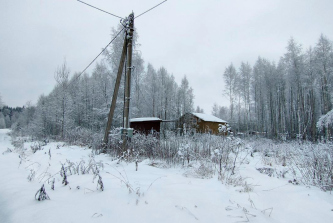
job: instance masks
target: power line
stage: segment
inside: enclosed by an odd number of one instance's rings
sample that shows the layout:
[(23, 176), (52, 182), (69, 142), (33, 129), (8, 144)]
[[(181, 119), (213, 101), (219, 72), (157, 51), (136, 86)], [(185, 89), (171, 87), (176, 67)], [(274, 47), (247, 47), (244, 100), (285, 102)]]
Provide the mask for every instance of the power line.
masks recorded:
[(104, 52), (107, 48), (119, 35), (124, 29), (123, 27), (116, 35), (103, 49), (93, 60), (80, 74), (76, 77), (75, 81), (83, 74), (96, 59)]
[[(119, 35), (125, 28), (124, 26), (116, 35), (103, 49), (93, 60), (76, 78), (75, 81), (84, 73), (97, 58), (104, 52), (107, 48)], [(123, 19), (122, 17), (118, 16), (103, 10), (89, 4), (79, 0), (76, 0), (79, 2), (89, 6), (105, 13), (109, 14), (118, 18)], [(136, 18), (137, 18), (152, 10), (162, 4), (166, 2), (168, 0), (164, 0), (164, 1), (158, 4), (142, 13), (135, 17)]]
[[(93, 8), (108, 14), (118, 18), (123, 19), (122, 17), (116, 15), (101, 9), (89, 4), (84, 2), (80, 0), (77, 0), (77, 1)], [(136, 18), (137, 18), (150, 11), (162, 4), (166, 2), (168, 0), (164, 0), (164, 1), (151, 8), (135, 17)]]
[(137, 18), (148, 12), (162, 4), (168, 0), (166, 0), (162, 2), (153, 7), (146, 11), (142, 13), (135, 17), (136, 18)]
[(77, 0), (77, 1), (89, 6), (103, 12), (111, 15), (118, 18), (123, 19), (122, 17), (116, 15), (103, 10), (89, 4), (79, 0)]

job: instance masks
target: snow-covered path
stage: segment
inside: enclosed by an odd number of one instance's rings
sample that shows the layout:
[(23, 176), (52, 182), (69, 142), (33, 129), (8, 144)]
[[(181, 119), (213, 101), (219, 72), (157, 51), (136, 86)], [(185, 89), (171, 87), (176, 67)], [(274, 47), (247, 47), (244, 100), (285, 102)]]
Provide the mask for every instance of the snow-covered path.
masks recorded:
[[(254, 168), (261, 164), (258, 157), (249, 157), (249, 164), (242, 165), (241, 173), (248, 183), (255, 185), (252, 192), (248, 193), (240, 192), (244, 187), (224, 186), (215, 176), (211, 179), (200, 179), (183, 176), (185, 170), (180, 168), (158, 168), (150, 166), (148, 160), (139, 163), (139, 170), (135, 172), (135, 164), (117, 163), (105, 155), (99, 155), (94, 157), (95, 162), (100, 165), (100, 175), (103, 179), (104, 191), (97, 190), (97, 181), (92, 173), (81, 175), (74, 174), (68, 176), (68, 186), (62, 185), (62, 178), (58, 173), (64, 163), (68, 160), (75, 164), (85, 161), (86, 166), (92, 158), (90, 149), (73, 146), (65, 146), (61, 143), (49, 143), (36, 153), (32, 153), (29, 142), (24, 144), (24, 155), (19, 156), (18, 151), (6, 152), (7, 148), (13, 148), (6, 130), (0, 130), (0, 223), (14, 223), (77, 222), (81, 223), (90, 222), (143, 222), (147, 223), (188, 222), (247, 222), (281, 222), (313, 222), (328, 223), (333, 221), (333, 196), (316, 188), (288, 184), (288, 179), (276, 179), (260, 173)], [(34, 195), (44, 182), (47, 193), (51, 199), (40, 202), (34, 199)], [(51, 185), (49, 179), (55, 179), (55, 190), (51, 190)], [(36, 173), (30, 183), (27, 178), (32, 172)], [(128, 186), (134, 189), (130, 194)], [(127, 187), (124, 182), (129, 183)]]

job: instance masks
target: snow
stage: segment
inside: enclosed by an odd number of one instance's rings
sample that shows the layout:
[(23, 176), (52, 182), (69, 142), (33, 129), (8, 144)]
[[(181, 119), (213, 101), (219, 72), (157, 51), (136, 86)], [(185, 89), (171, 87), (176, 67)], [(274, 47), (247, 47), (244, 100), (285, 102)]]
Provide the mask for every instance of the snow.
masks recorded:
[(130, 122), (138, 122), (153, 121), (162, 121), (162, 119), (154, 117), (143, 117), (141, 118), (134, 118), (130, 119)]
[[(9, 130), (0, 130), (0, 223), (14, 223), (77, 222), (81, 223), (92, 222), (129, 222), (161, 223), (178, 222), (224, 222), (229, 223), (242, 222), (271, 223), (291, 222), (295, 223), (314, 222), (327, 223), (332, 221), (333, 211), (333, 196), (328, 192), (324, 192), (315, 187), (289, 184), (287, 178), (268, 177), (255, 169), (264, 166), (260, 157), (255, 153), (253, 158), (249, 156), (240, 168), (240, 172), (248, 185), (252, 185), (252, 191), (244, 192), (245, 187), (222, 184), (216, 174), (210, 179), (200, 179), (184, 174), (188, 169), (180, 167), (164, 168), (153, 165), (151, 160), (144, 160), (139, 163), (138, 171), (135, 171), (135, 164), (123, 162), (119, 163), (104, 154), (92, 156), (91, 150), (84, 147), (66, 145), (61, 142), (53, 142), (49, 143), (36, 152), (32, 152), (30, 146), (35, 143), (29, 142), (24, 143), (22, 150), (16, 149), (10, 143), (11, 138), (7, 134)], [(67, 175), (67, 179), (69, 183), (67, 186), (62, 185), (62, 178), (59, 174), (61, 164), (65, 164), (67, 159), (76, 164), (84, 161), (86, 166), (92, 159), (100, 168), (100, 172), (104, 185), (104, 192), (97, 189), (97, 180), (92, 173)], [(40, 188), (44, 184), (46, 192), (51, 200), (38, 201), (33, 197)], [(48, 184), (47, 178), (55, 179), (55, 190), (51, 190), (51, 184)], [(34, 181), (29, 182), (27, 178), (31, 171), (35, 171)], [(285, 168), (280, 165), (275, 168)], [(129, 187), (133, 190), (130, 194)], [(49, 149), (51, 153), (51, 159), (49, 155)]]
[(326, 114), (320, 117), (316, 125), (317, 125), (317, 128), (321, 130), (325, 127), (327, 128), (327, 127), (333, 123), (333, 109), (331, 110)]
[(201, 113), (192, 113), (192, 114), (201, 119), (204, 121), (212, 122), (227, 123), (228, 123), (228, 122), (216, 117), (212, 115)]

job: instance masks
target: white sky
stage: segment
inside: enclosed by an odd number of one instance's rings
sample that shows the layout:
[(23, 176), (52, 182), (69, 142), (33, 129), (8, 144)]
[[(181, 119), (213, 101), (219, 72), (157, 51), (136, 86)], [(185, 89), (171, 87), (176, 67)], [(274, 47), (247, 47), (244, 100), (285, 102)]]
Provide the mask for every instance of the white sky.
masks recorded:
[[(178, 83), (186, 74), (195, 93), (195, 106), (199, 105), (209, 114), (214, 103), (227, 106), (227, 101), (222, 95), (224, 85), (222, 77), (225, 67), (232, 63), (238, 68), (241, 61), (248, 62), (253, 65), (259, 55), (275, 62), (284, 54), (287, 43), (291, 36), (306, 48), (315, 45), (321, 33), (333, 41), (333, 0), (192, 0), (167, 0), (169, 1), (134, 21), (139, 33), (140, 50), (146, 63), (150, 61), (157, 70), (162, 65), (175, 76)], [(0, 0), (0, 94), (4, 102), (10, 106), (22, 106), (28, 101), (37, 102), (39, 95), (49, 93), (55, 85), (54, 72), (58, 66), (62, 64), (65, 58), (72, 73), (82, 71), (110, 40), (110, 30), (119, 23), (119, 19), (84, 5), (74, 0)], [(121, 0), (83, 0), (88, 3), (125, 18), (132, 10), (137, 15), (162, 1), (163, 0)]]

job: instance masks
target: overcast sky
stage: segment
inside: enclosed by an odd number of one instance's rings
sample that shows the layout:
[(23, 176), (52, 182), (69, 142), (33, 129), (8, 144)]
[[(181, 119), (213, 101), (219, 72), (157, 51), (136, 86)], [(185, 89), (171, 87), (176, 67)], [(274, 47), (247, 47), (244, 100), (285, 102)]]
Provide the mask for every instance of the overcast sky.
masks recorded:
[[(232, 63), (238, 68), (242, 61), (253, 64), (259, 56), (277, 62), (286, 51), (287, 42), (292, 37), (306, 49), (315, 45), (321, 33), (333, 41), (333, 0), (169, 0), (165, 3), (134, 21), (139, 34), (140, 49), (145, 62), (151, 62), (156, 69), (163, 66), (174, 75), (178, 84), (184, 75), (186, 75), (195, 93), (195, 106), (199, 105), (209, 114), (215, 102), (221, 105), (228, 105), (228, 101), (222, 95), (224, 85), (222, 77), (225, 67)], [(49, 94), (55, 84), (54, 73), (57, 67), (62, 64), (65, 58), (72, 73), (82, 71), (110, 40), (111, 27), (117, 27), (119, 19), (91, 8), (74, 0), (0, 0), (0, 94), (4, 102), (10, 106), (22, 106), (28, 101), (36, 103), (40, 94)], [(82, 0), (88, 3), (125, 18), (132, 11), (137, 15), (163, 0)]]

